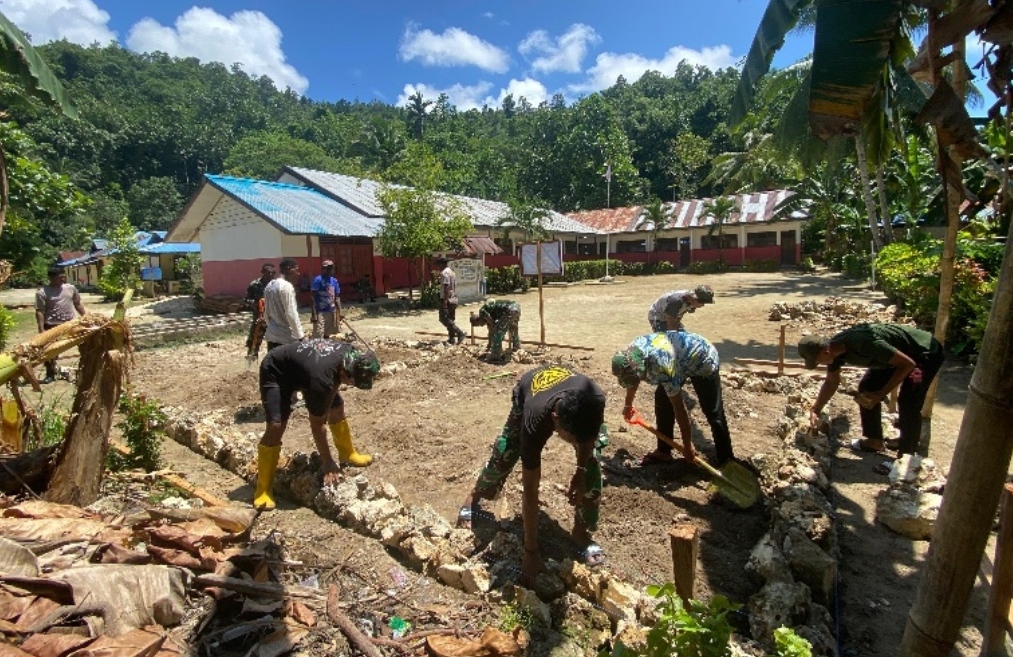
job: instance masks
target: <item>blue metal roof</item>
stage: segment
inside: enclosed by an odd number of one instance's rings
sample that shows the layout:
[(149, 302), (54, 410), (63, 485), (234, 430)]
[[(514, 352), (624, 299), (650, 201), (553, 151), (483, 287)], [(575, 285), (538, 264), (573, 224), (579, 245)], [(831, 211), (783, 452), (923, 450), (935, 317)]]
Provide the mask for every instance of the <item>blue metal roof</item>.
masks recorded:
[(267, 181), (206, 174), (207, 180), (218, 189), (235, 198), (288, 233), (351, 237), (373, 237), (382, 225), (382, 219), (364, 216), (321, 193), (308, 187)]
[(146, 255), (169, 254), (196, 253), (200, 253), (200, 243), (162, 242), (159, 243), (143, 247), (139, 249), (139, 253)]

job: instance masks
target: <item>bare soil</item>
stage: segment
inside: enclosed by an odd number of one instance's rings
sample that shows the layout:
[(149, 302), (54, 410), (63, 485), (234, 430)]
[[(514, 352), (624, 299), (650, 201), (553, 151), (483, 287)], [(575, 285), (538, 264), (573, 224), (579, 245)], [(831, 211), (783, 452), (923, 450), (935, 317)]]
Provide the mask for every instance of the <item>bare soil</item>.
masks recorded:
[[(629, 279), (623, 284), (545, 289), (545, 340), (594, 348), (594, 352), (554, 349), (550, 353), (593, 377), (608, 394), (607, 420), (612, 436), (607, 452), (601, 528), (596, 537), (606, 551), (612, 569), (638, 586), (672, 579), (668, 530), (677, 519), (694, 523), (702, 531), (697, 597), (721, 593), (743, 604), (756, 589), (743, 572), (750, 550), (769, 525), (762, 507), (741, 512), (708, 492), (706, 476), (682, 462), (669, 466), (639, 467), (639, 458), (653, 447), (653, 438), (640, 429), (625, 430), (621, 418), (622, 392), (609, 372), (610, 355), (647, 329), (646, 308), (660, 293), (703, 283), (700, 277), (675, 275)], [(487, 378), (504, 372), (521, 373), (532, 365), (491, 364), (477, 358), (482, 346), (449, 349), (437, 360), (418, 365), (422, 351), (379, 342), (377, 350), (383, 364), (401, 361), (410, 367), (378, 380), (372, 391), (351, 390), (344, 395), (356, 445), (377, 457), (369, 476), (393, 483), (407, 503), (427, 503), (451, 521), (506, 418), (515, 376)], [(839, 596), (835, 610), (844, 655), (890, 655), (896, 652), (929, 544), (899, 537), (874, 521), (875, 496), (888, 482), (871, 470), (881, 458), (838, 450), (834, 467), (834, 501), (838, 514), (841, 551)], [(687, 328), (708, 337), (716, 346), (727, 371), (737, 358), (777, 359), (778, 323), (766, 320), (771, 303), (838, 296), (848, 299), (884, 302), (879, 294), (833, 275), (732, 273), (710, 278), (717, 302), (686, 317)], [(205, 411), (224, 408), (257, 433), (262, 430), (256, 370), (246, 369), (242, 336), (213, 342), (137, 352), (132, 380), (138, 390), (167, 404)], [(564, 494), (572, 469), (571, 450), (562, 441), (550, 440), (543, 461), (541, 536), (547, 557), (573, 556), (574, 547), (567, 538), (573, 516)], [(776, 449), (775, 423), (785, 405), (785, 396), (725, 388), (725, 402), (737, 457)], [(946, 364), (932, 426), (931, 456), (948, 468), (961, 418), (971, 367), (958, 361)], [(352, 539), (304, 511), (290, 506), (264, 518), (273, 529), (298, 538), (300, 547), (322, 562), (341, 562)], [(348, 310), (355, 329), (365, 339), (391, 338), (437, 341), (438, 337), (418, 335), (418, 331), (441, 332), (435, 311), (391, 313), (368, 303)], [(518, 468), (500, 501), (486, 503), (486, 509), (504, 522), (478, 521), (475, 531), (488, 540), (497, 531), (520, 532), (520, 474)], [(249, 500), (249, 489), (190, 452), (170, 446), (174, 466), (198, 476), (236, 499)], [(977, 587), (959, 649), (966, 656), (978, 651), (985, 592)], [(538, 292), (510, 296), (522, 306), (521, 339), (538, 340)], [(313, 450), (305, 409), (296, 411), (285, 438), (286, 449)], [(850, 436), (857, 436), (857, 412), (851, 399), (841, 395), (830, 406)], [(388, 565), (378, 545), (357, 548), (361, 566), (379, 578)], [(691, 408), (697, 448), (713, 460), (713, 448), (703, 414)], [(653, 391), (642, 388), (637, 401), (642, 413), (652, 416)], [(796, 329), (789, 329), (787, 355), (795, 359)], [(467, 306), (458, 311), (459, 324), (467, 331)]]

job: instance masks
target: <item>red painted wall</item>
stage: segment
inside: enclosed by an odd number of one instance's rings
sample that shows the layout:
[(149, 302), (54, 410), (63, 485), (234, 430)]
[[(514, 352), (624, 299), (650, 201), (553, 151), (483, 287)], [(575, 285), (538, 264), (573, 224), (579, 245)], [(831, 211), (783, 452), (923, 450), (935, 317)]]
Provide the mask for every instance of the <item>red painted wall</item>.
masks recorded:
[[(722, 256), (721, 249), (693, 249), (691, 252), (691, 261), (718, 261)], [(738, 266), (742, 264), (743, 260), (743, 253), (744, 249), (738, 248), (725, 248), (723, 251), (723, 258), (726, 265), (731, 266)]]
[(781, 256), (781, 246), (773, 245), (775, 246), (753, 247), (745, 247), (745, 261), (760, 260), (766, 260), (771, 259), (779, 261)]

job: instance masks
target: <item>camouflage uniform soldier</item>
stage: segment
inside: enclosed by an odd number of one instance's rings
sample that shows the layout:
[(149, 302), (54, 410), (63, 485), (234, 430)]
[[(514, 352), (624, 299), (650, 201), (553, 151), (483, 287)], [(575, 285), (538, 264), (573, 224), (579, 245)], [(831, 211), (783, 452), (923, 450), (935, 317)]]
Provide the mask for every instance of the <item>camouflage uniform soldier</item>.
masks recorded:
[(494, 359), (503, 358), (502, 346), (503, 341), (509, 333), (511, 350), (520, 350), (520, 341), (518, 328), (521, 311), (519, 304), (513, 301), (501, 300), (487, 301), (476, 313), (470, 313), (470, 322), (472, 326), (484, 325), (489, 327), (488, 349), (490, 350), (490, 357)]

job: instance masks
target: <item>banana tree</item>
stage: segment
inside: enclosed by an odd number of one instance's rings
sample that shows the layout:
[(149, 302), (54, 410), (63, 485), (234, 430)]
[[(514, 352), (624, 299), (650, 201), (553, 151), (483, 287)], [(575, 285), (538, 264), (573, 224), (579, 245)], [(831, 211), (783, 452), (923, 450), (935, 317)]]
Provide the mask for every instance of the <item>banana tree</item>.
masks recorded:
[[(71, 118), (77, 118), (78, 114), (62, 86), (50, 68), (41, 57), (21, 30), (0, 13), (0, 70), (12, 75), (21, 82), (21, 90), (26, 97), (30, 97), (52, 106)], [(0, 143), (0, 235), (6, 222), (6, 214), (9, 204), (9, 188), (7, 174), (7, 163), (3, 145)], [(0, 111), (0, 121), (7, 118), (6, 112)]]

